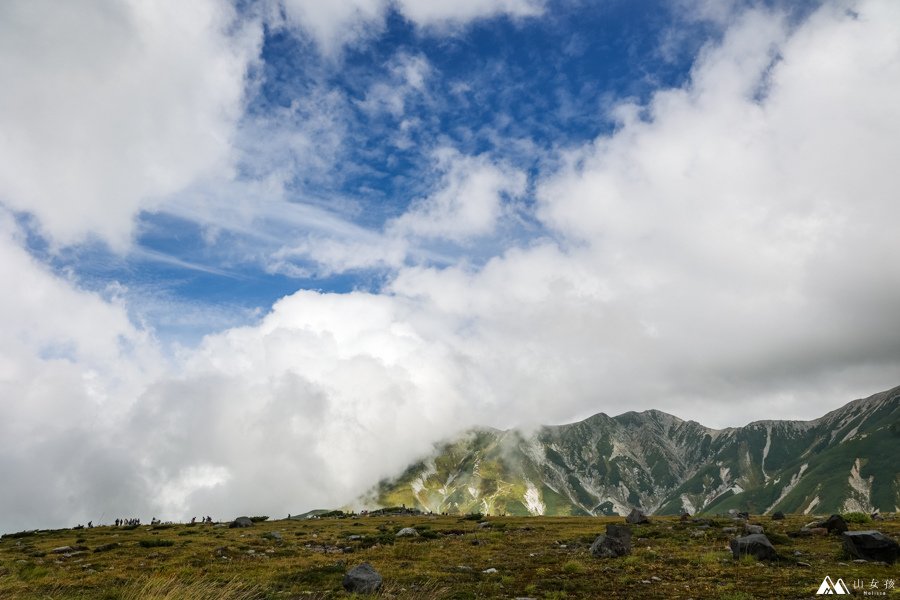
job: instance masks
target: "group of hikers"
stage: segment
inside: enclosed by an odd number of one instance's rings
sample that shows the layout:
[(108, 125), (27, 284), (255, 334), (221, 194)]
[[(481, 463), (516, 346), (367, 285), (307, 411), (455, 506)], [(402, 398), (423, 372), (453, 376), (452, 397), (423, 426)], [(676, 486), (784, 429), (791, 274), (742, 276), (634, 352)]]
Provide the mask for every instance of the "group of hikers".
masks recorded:
[[(137, 526), (141, 524), (140, 518), (127, 518), (117, 519), (113, 522), (116, 527), (123, 526)], [(202, 517), (200, 522), (204, 524), (213, 524), (213, 519), (209, 516)], [(161, 520), (154, 517), (151, 521), (150, 525), (158, 525), (162, 524)], [(193, 517), (190, 522), (192, 524), (197, 524), (197, 517)], [(92, 523), (88, 522), (88, 528), (93, 527)]]

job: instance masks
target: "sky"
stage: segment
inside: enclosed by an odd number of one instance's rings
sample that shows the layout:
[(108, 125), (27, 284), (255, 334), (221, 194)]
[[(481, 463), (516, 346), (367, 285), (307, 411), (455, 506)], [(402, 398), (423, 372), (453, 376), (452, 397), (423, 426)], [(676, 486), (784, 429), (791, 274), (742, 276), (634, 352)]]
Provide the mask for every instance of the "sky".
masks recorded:
[(63, 526), (135, 516), (169, 519), (291, 513), (343, 505), (430, 451), (433, 444), (472, 426), (525, 427), (654, 408), (719, 429), (763, 419), (813, 419), (851, 400), (900, 385), (900, 202), (900, 4), (893, 0), (752, 1), (738, 0), (356, 0), (326, 3), (315, 0), (88, 0), (78, 3), (10, 0), (0, 4), (0, 362), (0, 531)]

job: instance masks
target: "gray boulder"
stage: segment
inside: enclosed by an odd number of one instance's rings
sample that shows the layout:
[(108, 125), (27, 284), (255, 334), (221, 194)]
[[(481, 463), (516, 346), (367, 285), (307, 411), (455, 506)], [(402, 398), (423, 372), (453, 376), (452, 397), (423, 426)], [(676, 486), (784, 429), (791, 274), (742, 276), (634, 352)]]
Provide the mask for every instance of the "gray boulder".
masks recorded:
[(364, 562), (347, 572), (344, 576), (342, 584), (344, 589), (349, 593), (364, 594), (371, 594), (377, 592), (380, 588), (383, 582), (382, 576), (368, 563)]
[(244, 528), (254, 526), (252, 521), (249, 517), (243, 516), (237, 518), (229, 524), (229, 528)]
[(614, 558), (624, 556), (630, 554), (632, 546), (631, 543), (631, 529), (627, 526), (612, 524), (608, 524), (606, 530), (606, 534), (598, 536), (591, 546), (590, 551), (594, 557), (603, 558)]
[(839, 535), (849, 530), (849, 528), (846, 522), (842, 516), (838, 514), (833, 514), (820, 525), (829, 531), (827, 532), (837, 535)]
[(734, 558), (738, 560), (741, 556), (748, 555), (753, 556), (760, 560), (777, 560), (778, 556), (776, 551), (767, 537), (763, 534), (751, 534), (746, 536), (733, 539), (730, 542), (730, 547)]
[(872, 530), (864, 531), (847, 531), (842, 534), (844, 549), (851, 555), (857, 558), (894, 564), (900, 554), (900, 544), (896, 541), (878, 531)]
[(640, 509), (634, 508), (626, 518), (626, 522), (630, 524), (645, 524), (650, 523), (650, 521), (646, 514), (642, 511)]
[(414, 528), (410, 527), (405, 527), (400, 530), (396, 533), (395, 537), (418, 537), (418, 532)]
[(764, 530), (763, 526), (759, 525), (749, 524), (745, 524), (745, 533), (750, 534), (763, 534)]
[(772, 514), (772, 520), (783, 520), (786, 518), (785, 514), (781, 511), (776, 511), (776, 512)]

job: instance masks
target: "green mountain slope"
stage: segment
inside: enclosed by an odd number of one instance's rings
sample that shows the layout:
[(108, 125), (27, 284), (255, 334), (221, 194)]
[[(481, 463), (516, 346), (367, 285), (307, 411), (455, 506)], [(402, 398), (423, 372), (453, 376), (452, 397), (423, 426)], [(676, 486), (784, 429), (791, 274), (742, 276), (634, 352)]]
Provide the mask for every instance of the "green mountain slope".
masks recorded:
[(720, 512), (735, 508), (761, 514), (775, 511), (815, 513), (842, 511), (900, 511), (900, 387), (848, 404), (813, 421), (759, 421), (743, 427), (716, 430), (657, 411), (631, 412), (612, 417), (601, 413), (574, 424), (540, 428), (534, 431), (477, 429), (436, 447), (434, 454), (411, 466), (400, 477), (382, 482), (359, 502), (367, 507), (404, 505), (434, 512), (527, 515), (574, 515), (625, 514), (634, 507), (661, 514)]

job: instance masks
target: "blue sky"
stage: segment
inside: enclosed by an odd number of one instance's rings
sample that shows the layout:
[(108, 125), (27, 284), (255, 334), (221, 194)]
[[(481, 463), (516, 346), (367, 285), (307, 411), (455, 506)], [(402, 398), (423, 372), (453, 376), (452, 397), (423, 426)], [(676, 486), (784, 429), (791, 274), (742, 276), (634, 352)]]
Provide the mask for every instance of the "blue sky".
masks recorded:
[(428, 452), (433, 443), (474, 425), (504, 427), (570, 422), (600, 412), (657, 409), (719, 429), (761, 419), (812, 419), (857, 397), (891, 388), (900, 381), (900, 288), (896, 157), (900, 154), (900, 4), (892, 0), (751, 1), (409, 0), (221, 0), (61, 3), (50, 0), (14, 0), (0, 4), (0, 274), (8, 284), (0, 298), (0, 482), (0, 527), (49, 527), (97, 517), (92, 510), (173, 518), (284, 513), (344, 504)]
[[(320, 118), (321, 101), (335, 111), (328, 125), (342, 134), (336, 143), (332, 131), (316, 131), (331, 148), (331, 162), (311, 165), (296, 164), (285, 177), (283, 201), (315, 207), (365, 229), (380, 230), (388, 219), (400, 216), (414, 199), (425, 196), (439, 183), (427, 175), (434, 147), (449, 146), (469, 155), (485, 154), (527, 172), (532, 189), (536, 174), (552, 165), (559, 151), (582, 144), (615, 128), (608, 109), (626, 99), (644, 103), (655, 89), (683, 85), (699, 49), (720, 32), (715, 25), (680, 15), (681, 8), (667, 2), (614, 2), (587, 5), (561, 2), (544, 5), (541, 18), (492, 17), (457, 26), (448, 34), (422, 30), (394, 8), (386, 11), (384, 30), (369, 40), (342, 48), (339, 57), (327, 55), (304, 32), (269, 24), (264, 27), (259, 58), (251, 67), (241, 136), (249, 140), (238, 148), (237, 181), (264, 178), (271, 165), (255, 157), (259, 120), (276, 129), (297, 127), (297, 120)], [(114, 282), (142, 297), (164, 298), (172, 305), (209, 306), (210, 322), (186, 321), (152, 303), (134, 301), (132, 309), (166, 339), (188, 343), (224, 325), (252, 320), (276, 300), (300, 288), (338, 292), (379, 289), (390, 274), (381, 269), (354, 269), (342, 274), (324, 271), (305, 261), (305, 274), (268, 272), (257, 254), (233, 252), (235, 246), (255, 243), (236, 232), (225, 232), (210, 240), (203, 222), (163, 210), (136, 213), (132, 248), (122, 254), (99, 242), (84, 242), (47, 252), (48, 242), (32, 219), (19, 219), (30, 234), (29, 246), (33, 254), (60, 272), (72, 273), (84, 288), (101, 291)], [(402, 61), (420, 60), (425, 70), (424, 88), (405, 94), (401, 112), (371, 101), (373, 85), (402, 86)], [(477, 265), (499, 249), (488, 240), (477, 247), (442, 247), (455, 258), (463, 255)], [(549, 234), (533, 218), (508, 234), (518, 243)], [(254, 18), (258, 5), (243, 6), (244, 18)], [(283, 236), (304, 235), (303, 227), (276, 233)], [(397, 135), (403, 123), (414, 123), (401, 141)], [(531, 188), (520, 201), (534, 202)], [(410, 259), (430, 263), (430, 256)]]

